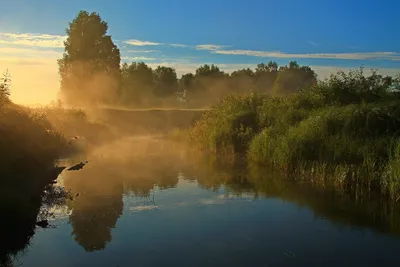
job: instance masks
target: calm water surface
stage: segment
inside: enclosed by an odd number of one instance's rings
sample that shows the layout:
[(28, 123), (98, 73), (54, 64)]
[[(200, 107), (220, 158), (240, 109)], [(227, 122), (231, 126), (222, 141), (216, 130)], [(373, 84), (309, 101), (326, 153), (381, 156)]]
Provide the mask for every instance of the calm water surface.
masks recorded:
[(283, 180), (265, 171), (251, 170), (239, 164), (221, 163), (206, 158), (202, 159), (193, 154), (155, 140), (142, 140), (136, 138), (105, 146), (82, 158), (71, 160), (71, 164), (81, 160), (90, 160), (81, 171), (65, 171), (59, 178), (59, 184), (72, 192), (76, 197), (65, 205), (54, 209), (56, 216), (50, 223), (56, 228), (37, 229), (28, 248), (15, 259), (15, 265), (26, 266), (181, 266), (388, 266), (400, 266), (400, 222), (399, 208), (395, 205), (377, 200), (366, 200), (356, 195), (333, 191), (308, 184)]

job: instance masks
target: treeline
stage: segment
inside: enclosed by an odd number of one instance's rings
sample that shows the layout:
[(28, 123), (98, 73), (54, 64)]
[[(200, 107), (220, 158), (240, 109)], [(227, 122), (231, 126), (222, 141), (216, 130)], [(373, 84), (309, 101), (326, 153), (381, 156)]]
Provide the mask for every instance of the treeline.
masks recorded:
[(187, 73), (178, 78), (177, 72), (173, 67), (159, 66), (153, 69), (143, 62), (121, 63), (120, 51), (107, 33), (108, 25), (98, 14), (81, 11), (66, 30), (68, 37), (65, 43), (65, 50), (63, 58), (59, 60), (59, 72), (61, 76), (61, 92), (64, 99), (68, 104), (78, 105), (95, 104), (121, 104), (129, 106), (150, 106), (166, 104), (182, 104), (188, 106), (202, 106), (212, 104), (216, 100), (229, 94), (268, 93), (279, 95), (285, 95), (308, 87), (316, 83), (317, 79), (315, 72), (309, 66), (300, 66), (295, 60), (284, 66), (278, 66), (277, 62), (259, 63), (254, 70), (248, 68), (235, 71), (230, 74), (224, 72), (216, 65), (203, 65), (198, 67), (194, 73)]
[(175, 69), (170, 67), (158, 66), (155, 70), (142, 62), (134, 62), (130, 64), (124, 63), (121, 69), (122, 86), (121, 87), (121, 100), (123, 104), (132, 105), (139, 105), (153, 103), (161, 103), (156, 99), (169, 99), (183, 102), (186, 105), (195, 105), (200, 106), (213, 103), (214, 101), (230, 94), (269, 93), (277, 95), (284, 95), (295, 92), (308, 87), (316, 83), (316, 75), (314, 71), (306, 66), (299, 66), (296, 61), (291, 62), (286, 66), (279, 67), (277, 63), (272, 61), (267, 64), (261, 63), (253, 70), (249, 68), (235, 71), (230, 74), (223, 72), (217, 65), (202, 65), (197, 68), (194, 73), (187, 73), (178, 78)]

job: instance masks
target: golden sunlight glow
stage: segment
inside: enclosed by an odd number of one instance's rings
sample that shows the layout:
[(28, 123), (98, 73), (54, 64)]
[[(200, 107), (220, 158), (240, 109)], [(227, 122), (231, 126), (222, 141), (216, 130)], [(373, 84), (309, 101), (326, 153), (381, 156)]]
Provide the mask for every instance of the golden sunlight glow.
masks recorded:
[(59, 91), (59, 82), (58, 69), (56, 59), (42, 59), (38, 58), (36, 59), (32, 58), (28, 59), (20, 58), (0, 58), (0, 71), (3, 72), (8, 71), (11, 76), (12, 83), (11, 84), (11, 100), (17, 104), (30, 105), (44, 105), (48, 104), (52, 101), (57, 99), (57, 95)]

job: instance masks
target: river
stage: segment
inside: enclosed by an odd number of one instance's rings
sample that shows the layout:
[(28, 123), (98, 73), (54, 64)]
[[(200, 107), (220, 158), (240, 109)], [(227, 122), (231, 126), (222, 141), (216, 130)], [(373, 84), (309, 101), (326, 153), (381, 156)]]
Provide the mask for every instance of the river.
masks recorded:
[(88, 160), (88, 164), (78, 171), (64, 171), (59, 177), (56, 185), (70, 191), (73, 198), (62, 205), (52, 207), (53, 216), (50, 221), (51, 228), (37, 228), (25, 249), (13, 257), (13, 265), (18, 266), (102, 266), (106, 267), (145, 266), (356, 266), (400, 266), (400, 215), (398, 205), (357, 192), (346, 192), (299, 181), (281, 179), (275, 172), (248, 167), (241, 161), (223, 160), (202, 156), (173, 144), (152, 137), (126, 139), (104, 146), (76, 158), (63, 160), (58, 163), (68, 165)]

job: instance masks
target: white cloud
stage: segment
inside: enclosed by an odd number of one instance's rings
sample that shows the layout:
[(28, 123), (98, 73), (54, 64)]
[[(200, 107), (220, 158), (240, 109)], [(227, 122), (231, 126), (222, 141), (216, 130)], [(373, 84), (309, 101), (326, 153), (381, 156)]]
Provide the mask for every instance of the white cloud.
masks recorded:
[(284, 58), (293, 59), (297, 58), (310, 59), (335, 59), (358, 60), (379, 59), (384, 60), (400, 60), (400, 53), (392, 52), (381, 52), (359, 53), (315, 53), (295, 54), (285, 53), (277, 51), (266, 51), (244, 50), (214, 50), (211, 52), (215, 54), (232, 55), (241, 55), (258, 57), (279, 58)]
[(156, 60), (156, 58), (148, 57), (121, 57), (122, 60), (129, 61), (151, 61)]
[(225, 47), (228, 47), (226, 46), (211, 44), (199, 44), (201, 45), (196, 45), (196, 50), (207, 50), (212, 51), (219, 50)]
[(64, 41), (66, 40), (66, 36), (56, 35), (45, 34), (27, 33), (18, 34), (14, 33), (0, 33), (0, 44), (13, 45), (21, 45), (37, 47), (60, 48), (64, 47)]
[(177, 47), (182, 48), (187, 47), (187, 45), (181, 44), (167, 44), (172, 47)]
[(163, 43), (152, 42), (148, 41), (144, 41), (133, 39), (129, 40), (124, 41), (125, 44), (128, 44), (134, 46), (153, 46), (162, 45)]
[(161, 51), (158, 50), (129, 50), (125, 52), (129, 53), (157, 53)]
[(187, 47), (187, 45), (174, 43), (163, 43), (148, 41), (143, 41), (135, 39), (131, 39), (133, 40), (129, 40), (123, 41), (123, 43), (134, 46), (157, 46), (161, 45), (168, 46), (172, 47), (181, 48)]

